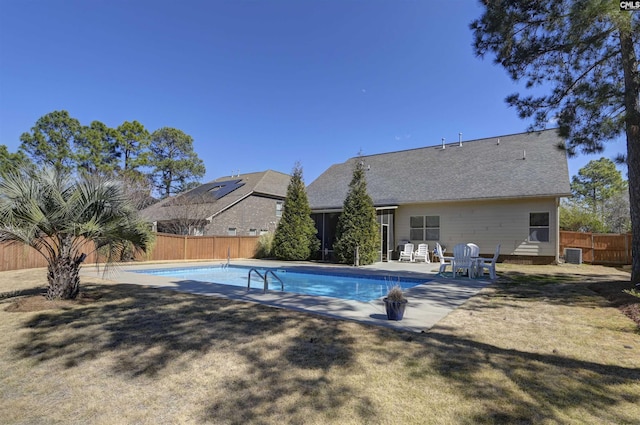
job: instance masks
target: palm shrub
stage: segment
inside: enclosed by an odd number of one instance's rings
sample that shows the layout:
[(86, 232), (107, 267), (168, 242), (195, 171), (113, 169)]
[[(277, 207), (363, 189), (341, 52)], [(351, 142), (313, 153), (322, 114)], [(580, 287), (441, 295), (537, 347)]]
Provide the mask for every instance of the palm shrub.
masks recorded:
[(299, 163), (294, 166), (291, 179), (287, 189), (287, 194), (284, 204), (284, 210), (276, 230), (273, 243), (273, 252), (276, 257), (283, 260), (307, 260), (319, 247), (319, 241), (316, 236), (317, 232), (313, 221), (302, 175), (303, 171)]
[(85, 256), (83, 250), (98, 250), (105, 255), (107, 263), (121, 257), (123, 250), (132, 248), (137, 251), (146, 251), (153, 243), (153, 235), (148, 225), (140, 219), (134, 207), (125, 194), (119, 182), (103, 177), (89, 175), (73, 178), (68, 172), (51, 169), (45, 169), (35, 172), (19, 171), (8, 173), (0, 178), (0, 242), (6, 241), (28, 245), (41, 254), (47, 260), (48, 299), (75, 299), (80, 291), (79, 271)]
[(339, 218), (336, 233), (336, 240), (333, 246), (336, 257), (339, 262), (347, 264), (353, 263), (356, 247), (358, 247), (360, 265), (373, 264), (378, 259), (380, 244), (379, 227), (373, 202), (367, 191), (364, 162), (360, 156), (356, 159), (352, 179), (349, 185), (349, 190), (343, 205), (343, 211)]

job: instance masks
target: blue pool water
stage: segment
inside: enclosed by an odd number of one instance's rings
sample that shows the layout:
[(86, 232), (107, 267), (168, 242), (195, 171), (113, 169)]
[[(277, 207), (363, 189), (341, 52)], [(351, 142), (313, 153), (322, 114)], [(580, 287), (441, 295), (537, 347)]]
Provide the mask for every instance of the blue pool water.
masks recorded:
[[(360, 301), (371, 301), (385, 296), (389, 288), (397, 284), (404, 289), (408, 289), (426, 281), (425, 279), (398, 278), (390, 276), (386, 277), (345, 274), (330, 274), (320, 271), (312, 273), (304, 273), (292, 271), (285, 268), (257, 269), (262, 276), (269, 270), (268, 278), (269, 290), (282, 290), (282, 284), (272, 275), (271, 271), (282, 281), (285, 292), (322, 296)], [(215, 283), (243, 287), (247, 287), (247, 276), (251, 268), (247, 267), (231, 266), (225, 268), (219, 267), (179, 268), (145, 270), (135, 271), (138, 273)], [(263, 289), (264, 281), (253, 271), (251, 277), (251, 288)]]

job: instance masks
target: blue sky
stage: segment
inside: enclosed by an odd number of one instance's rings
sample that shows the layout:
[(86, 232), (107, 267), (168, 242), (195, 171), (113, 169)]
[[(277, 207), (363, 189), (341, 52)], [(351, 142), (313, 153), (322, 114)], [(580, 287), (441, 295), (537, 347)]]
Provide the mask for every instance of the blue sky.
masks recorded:
[[(482, 138), (524, 132), (529, 124), (504, 104), (504, 97), (520, 89), (490, 58), (480, 59), (473, 54), (470, 22), (481, 15), (479, 3), (469, 0), (428, 1), (270, 0), (187, 1), (59, 0), (0, 0), (0, 143), (16, 152), (21, 134), (29, 130), (40, 117), (55, 110), (66, 110), (86, 126), (96, 119), (114, 128), (126, 121), (138, 120), (150, 131), (166, 126), (178, 128), (194, 138), (194, 149), (207, 166), (205, 181), (228, 175), (271, 169), (288, 173), (299, 160), (307, 185), (331, 165), (362, 153), (371, 154), (440, 144), (443, 137), (449, 142)], [(604, 155), (580, 156), (569, 161), (571, 176), (590, 160), (625, 152), (625, 141), (611, 142)]]

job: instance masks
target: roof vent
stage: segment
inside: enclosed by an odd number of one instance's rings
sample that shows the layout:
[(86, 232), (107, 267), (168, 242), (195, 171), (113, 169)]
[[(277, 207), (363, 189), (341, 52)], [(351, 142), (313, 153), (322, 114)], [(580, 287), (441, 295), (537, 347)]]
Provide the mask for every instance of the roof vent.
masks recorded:
[(526, 160), (526, 150), (523, 150), (523, 155), (522, 159), (525, 160)]
[(459, 133), (459, 145), (461, 148), (462, 144), (462, 133)]
[(497, 141), (497, 145), (500, 145), (500, 138), (498, 138)]
[(443, 138), (441, 139), (442, 143), (442, 149), (445, 149), (445, 138)]

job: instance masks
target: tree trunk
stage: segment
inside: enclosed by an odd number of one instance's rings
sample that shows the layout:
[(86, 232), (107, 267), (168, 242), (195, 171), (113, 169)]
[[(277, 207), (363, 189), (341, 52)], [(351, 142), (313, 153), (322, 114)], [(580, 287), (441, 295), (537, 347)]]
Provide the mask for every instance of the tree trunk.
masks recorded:
[(47, 297), (49, 300), (60, 299), (75, 299), (79, 293), (80, 285), (80, 281), (79, 274), (81, 261), (74, 259), (69, 256), (58, 256), (51, 261), (48, 266), (48, 285)]
[(631, 29), (631, 20), (620, 31), (620, 41), (625, 90), (625, 107), (626, 111), (625, 124), (627, 143), (627, 156), (629, 197), (632, 234), (632, 261), (631, 282), (640, 284), (640, 74), (637, 67), (638, 62), (635, 54), (633, 36)]

